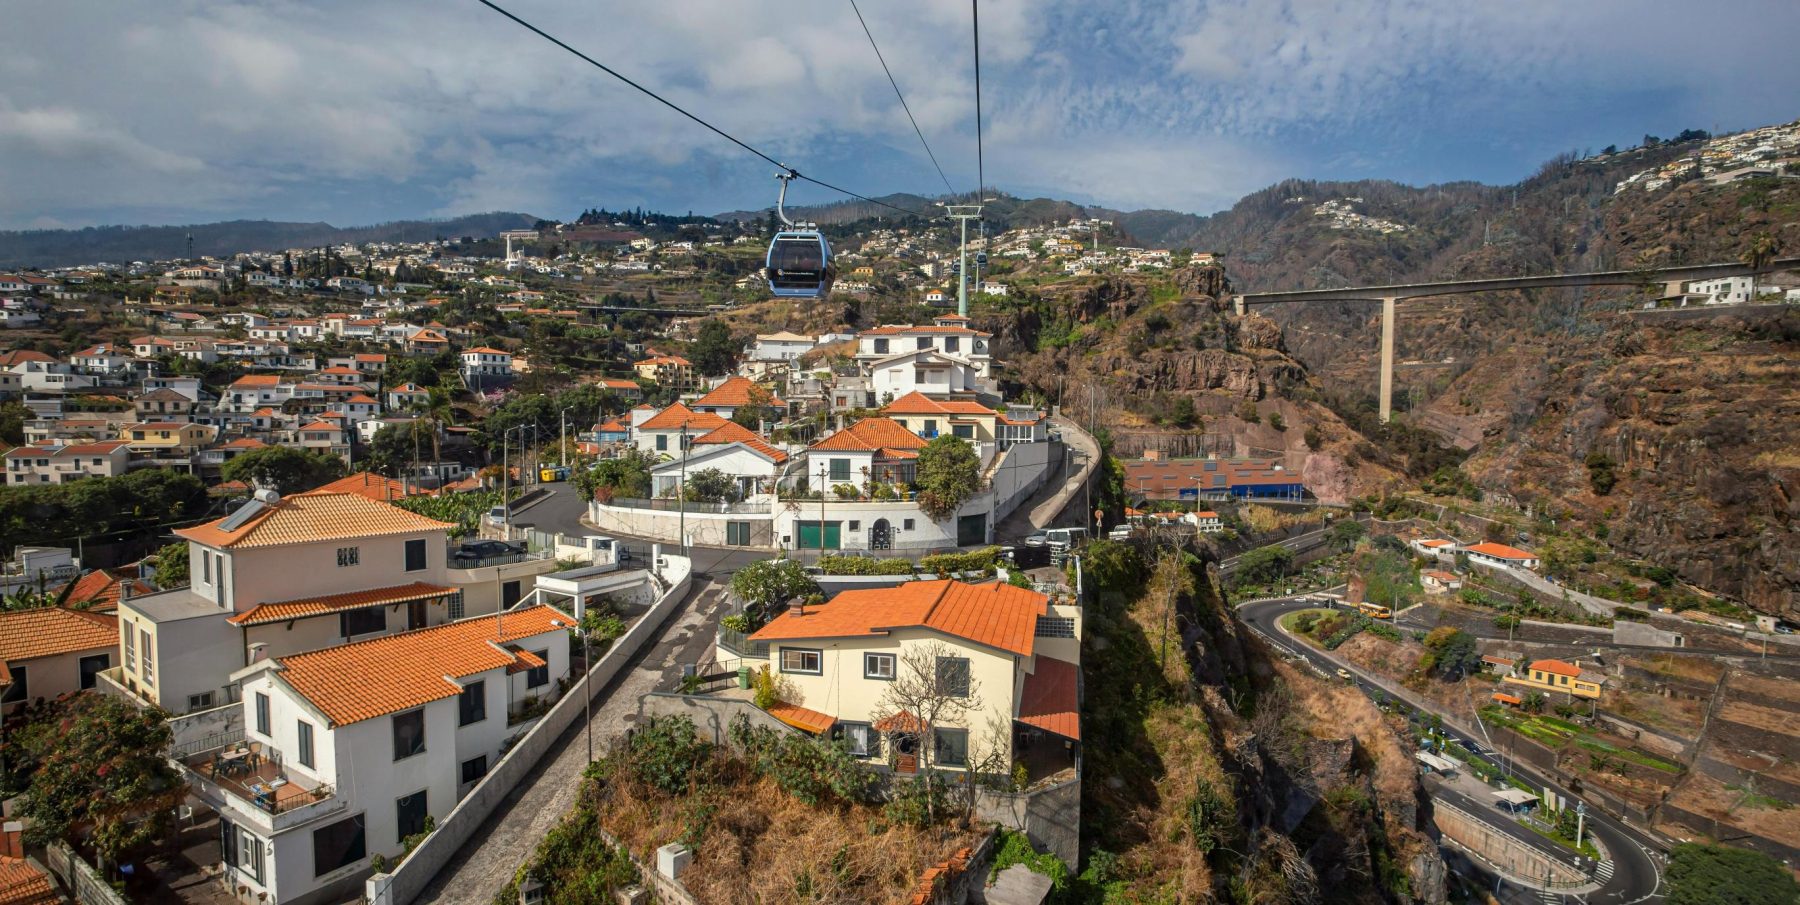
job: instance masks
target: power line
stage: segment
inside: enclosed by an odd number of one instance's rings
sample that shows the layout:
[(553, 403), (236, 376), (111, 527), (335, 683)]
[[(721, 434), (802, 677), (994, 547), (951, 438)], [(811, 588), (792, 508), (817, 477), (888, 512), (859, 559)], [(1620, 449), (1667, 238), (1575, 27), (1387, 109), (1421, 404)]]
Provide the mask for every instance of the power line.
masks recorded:
[(974, 74), (978, 163), (978, 187), (976, 203), (981, 203), (985, 193), (985, 182), (982, 133), (981, 93), (979, 41), (978, 0), (971, 0), (974, 53)]
[(933, 165), (937, 170), (951, 196), (955, 193), (924, 136), (905, 99), (884, 59), (874, 38), (855, 0), (849, 1), (868, 39), (902, 106), (913, 126)]
[(653, 91), (583, 53), (490, 0), (477, 0), (483, 5), (564, 50), (743, 149), (799, 179), (859, 200), (885, 207), (908, 215), (932, 219), (933, 215), (910, 210), (857, 193), (806, 175), (728, 133)]

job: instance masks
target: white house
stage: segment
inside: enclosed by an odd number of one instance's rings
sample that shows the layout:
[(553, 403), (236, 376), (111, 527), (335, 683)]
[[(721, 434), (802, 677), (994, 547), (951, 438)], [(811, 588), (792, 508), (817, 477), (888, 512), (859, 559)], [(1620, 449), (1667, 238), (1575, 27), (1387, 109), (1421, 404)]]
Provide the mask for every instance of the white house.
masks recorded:
[(51, 607), (0, 613), (0, 712), (9, 714), (33, 700), (53, 700), (62, 695), (95, 687), (96, 675), (110, 667), (117, 655), (118, 634), (117, 619), (113, 615)]
[(1471, 563), (1498, 567), (1532, 569), (1537, 568), (1540, 562), (1537, 556), (1527, 551), (1502, 544), (1490, 542), (1461, 547), (1460, 552), (1466, 553)]
[(5, 453), (5, 481), (6, 485), (59, 484), (90, 477), (114, 477), (126, 473), (130, 456), (129, 444), (121, 439), (93, 443), (77, 444), (58, 444), (19, 447)]
[(484, 381), (507, 380), (513, 378), (513, 356), (503, 350), (487, 347), (477, 347), (461, 352), (461, 371), (465, 382), (474, 385)]
[(235, 674), (242, 688), (243, 737), (188, 757), (184, 765), (192, 790), (221, 814), (222, 856), (229, 884), (247, 886), (256, 900), (279, 904), (336, 902), (356, 897), (376, 855), (393, 862), (403, 851), (406, 838), (425, 832), (427, 819), (442, 820), (504, 754), (510, 739), (529, 730), (527, 703), (535, 698), (551, 699), (569, 670), (569, 632), (573, 618), (549, 606), (538, 605), (507, 613), (503, 619), (471, 619), (419, 631), (320, 650), (258, 660)]
[(749, 350), (748, 359), (769, 362), (790, 361), (798, 358), (814, 348), (815, 337), (782, 331), (773, 334), (757, 335)]

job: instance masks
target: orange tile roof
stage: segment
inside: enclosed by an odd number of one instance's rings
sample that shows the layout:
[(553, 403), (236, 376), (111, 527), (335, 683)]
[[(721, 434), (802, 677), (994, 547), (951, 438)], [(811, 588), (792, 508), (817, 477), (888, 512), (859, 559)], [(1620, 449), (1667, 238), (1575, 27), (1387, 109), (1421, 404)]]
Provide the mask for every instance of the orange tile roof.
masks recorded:
[(484, 346), (482, 347), (477, 347), (465, 350), (463, 354), (477, 354), (510, 355), (507, 351)]
[(949, 579), (910, 582), (891, 588), (844, 591), (825, 605), (807, 607), (803, 616), (786, 610), (751, 636), (754, 640), (768, 641), (884, 635), (897, 628), (922, 627), (1016, 654), (1031, 655), (1038, 617), (1047, 613), (1047, 598), (1041, 593), (997, 582), (975, 585)]
[(666, 364), (676, 366), (690, 366), (691, 364), (688, 360), (680, 356), (666, 355), (658, 355), (653, 357), (642, 360), (635, 363), (636, 366), (647, 365), (659, 365)]
[(1079, 667), (1074, 663), (1041, 655), (1034, 657), (1035, 671), (1025, 677), (1016, 720), (1069, 739), (1080, 740), (1078, 689)]
[(1505, 704), (1516, 705), (1522, 703), (1522, 699), (1514, 695), (1498, 692), (1496, 692), (1491, 695), (1492, 700)]
[(301, 431), (344, 431), (343, 426), (321, 419), (312, 422), (300, 428)]
[(812, 444), (808, 449), (822, 451), (873, 451), (888, 457), (910, 457), (927, 444), (924, 440), (889, 418), (865, 418)]
[(507, 648), (515, 655), (516, 661), (506, 669), (507, 674), (511, 675), (547, 666), (547, 662), (532, 652), (520, 649), (515, 644)]
[(174, 531), (176, 535), (203, 545), (220, 548), (256, 548), (334, 540), (447, 530), (453, 526), (356, 493), (322, 491), (286, 497), (231, 532), (220, 527), (225, 519)]
[(995, 411), (976, 402), (959, 400), (941, 401), (932, 399), (915, 390), (893, 401), (882, 409), (882, 413), (909, 414), (977, 415), (996, 416)]
[(600, 432), (619, 433), (627, 432), (628, 428), (616, 419), (610, 419), (597, 427)]
[(1433, 539), (1429, 540), (1421, 541), (1419, 545), (1430, 548), (1434, 548), (1449, 545), (1453, 545), (1453, 541), (1442, 539)]
[(616, 389), (623, 389), (635, 391), (641, 391), (641, 387), (636, 381), (624, 379), (610, 378), (600, 379), (599, 384), (606, 387)]
[(222, 446), (223, 448), (230, 449), (252, 449), (263, 448), (267, 446), (263, 441), (254, 438), (246, 437), (242, 437), (230, 441)]
[(452, 680), (520, 663), (519, 653), (505, 649), (505, 645), (546, 633), (559, 632), (574, 624), (574, 618), (544, 604), (493, 616), (484, 616), (424, 629), (278, 658), (279, 678), (340, 726), (390, 714), (458, 695), (459, 688)]
[(309, 493), (354, 493), (382, 502), (413, 496), (431, 495), (426, 491), (395, 479), (367, 472), (358, 472), (314, 489)]
[(10, 368), (24, 362), (54, 362), (56, 359), (44, 353), (33, 350), (12, 350), (0, 354), (0, 368)]
[(1503, 544), (1485, 542), (1463, 548), (1468, 552), (1472, 552), (1503, 559), (1536, 559), (1535, 554)]
[(0, 855), (0, 905), (54, 905), (63, 900), (55, 891), (47, 874), (24, 859)]
[(105, 569), (96, 569), (76, 580), (67, 602), (71, 606), (83, 603), (89, 604), (85, 609), (95, 612), (109, 612), (116, 609), (121, 582), (130, 581), (132, 596), (153, 593), (155, 588), (138, 578), (116, 575)]
[(757, 394), (761, 394), (763, 404), (774, 406), (785, 406), (785, 403), (772, 393), (759, 387), (746, 377), (732, 376), (694, 402), (698, 406), (713, 406), (736, 407), (754, 404), (758, 401)]
[(948, 334), (988, 336), (992, 334), (959, 326), (925, 326), (889, 325), (863, 331), (858, 335), (878, 336), (902, 334)]
[(1545, 659), (1532, 662), (1529, 666), (1531, 670), (1544, 672), (1552, 674), (1573, 677), (1578, 677), (1582, 673), (1579, 667), (1561, 660), (1553, 659)]
[(395, 605), (454, 593), (457, 589), (418, 582), (405, 585), (261, 604), (227, 619), (233, 624), (243, 626), (266, 624), (374, 606)]
[(1441, 582), (1449, 582), (1459, 580), (1458, 576), (1453, 573), (1446, 572), (1441, 570), (1427, 570), (1421, 573), (1423, 576), (1432, 578)]
[(0, 613), (0, 661), (16, 661), (118, 646), (120, 637), (115, 616), (55, 607), (33, 609)]
[(815, 735), (820, 735), (828, 731), (835, 724), (836, 719), (830, 715), (785, 702), (777, 701), (766, 709), (770, 715), (787, 725)]
[(234, 381), (230, 386), (237, 387), (263, 387), (276, 386), (280, 384), (280, 377), (276, 375), (245, 375)]
[(740, 443), (778, 463), (785, 462), (788, 457), (786, 453), (772, 446), (760, 435), (734, 422), (729, 421), (712, 431), (692, 441), (692, 445), (719, 445), (733, 443)]
[(698, 413), (682, 403), (674, 403), (641, 424), (639, 428), (645, 430), (677, 430), (686, 425), (690, 430), (711, 431), (731, 422), (721, 416), (711, 413)]

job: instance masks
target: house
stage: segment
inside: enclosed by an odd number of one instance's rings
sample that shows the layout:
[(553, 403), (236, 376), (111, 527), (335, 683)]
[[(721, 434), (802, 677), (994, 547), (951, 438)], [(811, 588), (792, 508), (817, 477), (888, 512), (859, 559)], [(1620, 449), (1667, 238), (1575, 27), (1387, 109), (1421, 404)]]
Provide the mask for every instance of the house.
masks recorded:
[(1494, 567), (1534, 569), (1539, 565), (1539, 558), (1530, 552), (1506, 545), (1492, 542), (1486, 542), (1463, 547), (1459, 551), (1466, 554), (1471, 563)]
[(1425, 570), (1420, 573), (1421, 585), (1427, 593), (1442, 593), (1460, 589), (1463, 583), (1461, 577), (1453, 573), (1441, 570)]
[(601, 444), (630, 442), (631, 428), (617, 419), (610, 419), (605, 422), (594, 427), (595, 441)]
[(180, 421), (189, 419), (194, 412), (195, 404), (194, 400), (172, 389), (162, 388), (149, 390), (141, 394), (133, 400), (134, 410), (140, 419), (148, 421)]
[(116, 611), (118, 600), (122, 597), (138, 596), (155, 592), (155, 588), (138, 577), (106, 569), (94, 569), (75, 581), (64, 604), (89, 612), (111, 613)]
[(680, 356), (657, 355), (634, 363), (634, 369), (641, 379), (653, 381), (661, 386), (685, 390), (693, 388), (697, 376), (690, 361)]
[(971, 751), (999, 754), (1003, 763), (1036, 759), (1055, 769), (1072, 768), (1080, 746), (1079, 695), (1081, 612), (1078, 607), (1051, 603), (1043, 594), (999, 582), (977, 585), (951, 580), (907, 582), (896, 587), (845, 591), (823, 605), (791, 607), (749, 637), (768, 644), (769, 662), (790, 694), (769, 710), (772, 716), (805, 732), (845, 739), (854, 756), (907, 774), (920, 768), (919, 748), (925, 728), (918, 716), (896, 708), (884, 695), (893, 682), (920, 667), (932, 671), (932, 680), (966, 700), (966, 712), (954, 722), (929, 726), (934, 741), (931, 765), (948, 770), (969, 769)]
[(0, 855), (0, 901), (8, 905), (59, 905), (66, 900), (59, 894), (48, 873), (32, 861), (22, 857), (22, 848), (18, 843), (18, 830), (11, 830), (6, 848), (14, 853)]
[(514, 376), (512, 355), (506, 351), (489, 347), (477, 347), (461, 352), (461, 370), (464, 381), (471, 386), (478, 386), (485, 382), (510, 381)]
[(876, 361), (903, 352), (932, 350), (966, 360), (983, 381), (991, 378), (991, 334), (971, 329), (967, 317), (951, 314), (936, 317), (931, 325), (886, 325), (857, 333), (856, 359), (860, 362)]
[(654, 454), (671, 455), (687, 448), (694, 440), (731, 422), (717, 414), (696, 412), (682, 403), (675, 403), (636, 424), (634, 431), (634, 443), (641, 451)]
[(821, 488), (848, 482), (860, 489), (869, 482), (906, 485), (914, 482), (918, 452), (927, 442), (894, 419), (874, 417), (862, 419), (811, 444), (806, 451), (806, 462), (802, 473)]
[(309, 493), (355, 493), (377, 501), (386, 502), (411, 497), (432, 495), (430, 491), (392, 478), (367, 472), (358, 472), (323, 485)]
[(1170, 500), (1277, 499), (1298, 501), (1304, 498), (1305, 488), (1301, 475), (1272, 460), (1244, 459), (1189, 459), (1167, 460), (1147, 458), (1124, 462), (1127, 491), (1145, 500)]
[(815, 337), (784, 331), (771, 334), (758, 334), (749, 349), (748, 358), (753, 361), (774, 362), (783, 362), (792, 361), (804, 355), (815, 346)]
[(706, 469), (715, 469), (735, 480), (740, 498), (771, 490), (789, 456), (772, 446), (760, 435), (734, 422), (725, 422), (713, 430), (690, 438), (686, 454), (655, 466), (652, 471), (653, 493), (659, 497), (680, 487), (684, 476)]
[(995, 432), (998, 416), (995, 411), (977, 402), (962, 400), (937, 400), (918, 392), (913, 392), (892, 401), (881, 409), (882, 414), (927, 440), (946, 432), (975, 443), (993, 443), (996, 438)]
[(1543, 659), (1530, 663), (1524, 675), (1507, 675), (1502, 680), (1508, 683), (1550, 692), (1561, 692), (1574, 697), (1599, 699), (1607, 678), (1602, 674), (1582, 669), (1578, 661), (1573, 663), (1555, 659)]
[(430, 405), (431, 397), (430, 391), (412, 382), (407, 382), (388, 390), (386, 395), (388, 408), (397, 411), (426, 408)]
[(1436, 557), (1442, 554), (1450, 554), (1455, 552), (1456, 542), (1452, 540), (1444, 539), (1418, 538), (1411, 541), (1408, 545), (1416, 552), (1429, 557)]
[(60, 696), (95, 687), (97, 674), (113, 665), (119, 634), (116, 616), (57, 607), (0, 612), (0, 712), (10, 714), (32, 700), (52, 700)]
[(778, 419), (786, 413), (786, 403), (770, 391), (741, 376), (732, 376), (693, 402), (690, 407), (697, 412), (709, 412), (730, 420), (740, 408), (759, 405), (768, 409), (767, 419)]
[(1221, 517), (1217, 511), (1203, 510), (1189, 513), (1190, 523), (1194, 525), (1199, 532), (1206, 533), (1217, 533), (1223, 531), (1224, 527)]
[(643, 396), (642, 387), (634, 380), (615, 378), (604, 378), (597, 381), (598, 385), (616, 395), (622, 400), (629, 403), (634, 403), (642, 400)]
[(127, 443), (131, 451), (137, 453), (159, 453), (181, 455), (189, 455), (213, 443), (218, 433), (217, 427), (189, 422), (168, 422), (155, 421), (130, 424), (121, 428), (119, 437)]
[(319, 419), (303, 425), (295, 433), (294, 444), (306, 450), (335, 452), (340, 455), (347, 455), (350, 449), (348, 432), (344, 425), (328, 419)]
[(127, 472), (130, 455), (129, 444), (121, 439), (97, 442), (18, 447), (5, 453), (5, 483), (10, 486), (66, 483), (88, 477), (116, 477)]
[(250, 412), (266, 406), (278, 406), (294, 396), (296, 384), (284, 383), (278, 375), (245, 375), (234, 380), (226, 389), (221, 402), (229, 411)]
[(87, 347), (70, 355), (70, 363), (75, 372), (98, 376), (107, 376), (129, 372), (135, 367), (134, 354), (111, 344), (103, 343)]
[(992, 394), (994, 389), (984, 370), (962, 356), (926, 349), (900, 351), (888, 356), (863, 362), (872, 389), (880, 398), (894, 399), (917, 393), (941, 399), (959, 398), (970, 399), (982, 394)]
[(375, 855), (397, 861), (408, 838), (425, 832), (428, 821), (442, 820), (503, 755), (512, 740), (529, 728), (524, 717), (535, 698), (551, 699), (569, 671), (569, 630), (575, 619), (553, 608), (541, 604), (507, 613), (504, 619), (469, 619), (423, 630), (313, 651), (265, 657), (236, 673), (243, 691), (241, 740), (254, 746), (256, 757), (246, 766), (228, 768), (225, 745), (189, 756), (183, 768), (194, 794), (219, 811), (226, 882), (247, 888), (255, 899), (274, 903), (343, 901), (359, 896)]

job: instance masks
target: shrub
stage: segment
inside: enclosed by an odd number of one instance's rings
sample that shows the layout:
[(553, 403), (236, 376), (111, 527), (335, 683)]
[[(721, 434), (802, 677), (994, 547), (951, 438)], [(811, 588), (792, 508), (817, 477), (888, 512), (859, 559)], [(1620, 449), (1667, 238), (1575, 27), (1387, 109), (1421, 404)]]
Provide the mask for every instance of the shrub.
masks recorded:
[(712, 745), (698, 738), (693, 722), (685, 716), (656, 716), (649, 719), (631, 733), (628, 750), (628, 766), (636, 778), (668, 794), (681, 794), (701, 778), (710, 756)]
[(990, 880), (1006, 869), (1016, 865), (1022, 864), (1035, 873), (1045, 876), (1052, 881), (1052, 899), (1067, 886), (1068, 875), (1067, 866), (1054, 854), (1037, 852), (1023, 832), (1002, 828), (999, 833), (998, 843), (990, 872)]
[(1270, 414), (1268, 420), (1269, 426), (1278, 431), (1286, 431), (1286, 426), (1284, 420), (1279, 412)]
[(742, 749), (753, 770), (774, 780), (785, 791), (809, 806), (814, 806), (829, 798), (854, 803), (866, 802), (872, 796), (876, 781), (874, 774), (852, 756), (844, 742), (790, 733), (779, 733), (766, 727), (751, 727), (747, 717), (741, 715), (734, 719), (728, 730), (732, 743)]
[(946, 815), (949, 811), (949, 786), (941, 777), (930, 782), (923, 774), (909, 781), (894, 779), (889, 785), (887, 802), (882, 809), (883, 817), (892, 823), (918, 827), (929, 826), (932, 821), (931, 814)]
[(830, 554), (820, 557), (817, 564), (826, 575), (911, 575), (914, 571), (913, 563), (905, 559), (877, 559), (869, 557)]
[(1000, 546), (992, 546), (966, 552), (935, 554), (924, 557), (919, 561), (919, 570), (929, 573), (983, 572), (990, 573), (994, 570), (1000, 554)]

